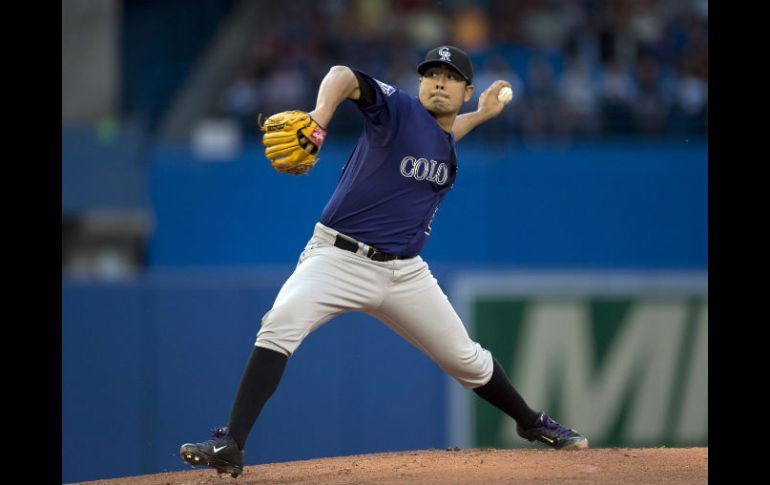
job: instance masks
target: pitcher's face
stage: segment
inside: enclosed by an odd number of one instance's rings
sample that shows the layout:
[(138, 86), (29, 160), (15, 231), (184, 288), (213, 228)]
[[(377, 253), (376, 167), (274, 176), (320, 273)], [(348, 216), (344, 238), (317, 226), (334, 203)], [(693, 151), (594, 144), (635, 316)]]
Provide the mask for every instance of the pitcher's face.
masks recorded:
[(420, 78), (419, 95), (420, 103), (430, 112), (435, 115), (446, 115), (459, 113), (461, 106), (471, 98), (474, 89), (473, 85), (468, 85), (460, 73), (450, 67), (442, 65), (428, 67)]

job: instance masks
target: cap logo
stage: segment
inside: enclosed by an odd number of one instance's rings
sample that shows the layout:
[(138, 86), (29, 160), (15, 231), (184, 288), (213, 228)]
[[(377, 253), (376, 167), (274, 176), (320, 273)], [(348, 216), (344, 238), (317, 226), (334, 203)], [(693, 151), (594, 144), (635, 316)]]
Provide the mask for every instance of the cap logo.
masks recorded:
[(448, 47), (443, 47), (439, 49), (438, 53), (441, 58), (442, 61), (450, 61), (451, 59), (451, 53)]

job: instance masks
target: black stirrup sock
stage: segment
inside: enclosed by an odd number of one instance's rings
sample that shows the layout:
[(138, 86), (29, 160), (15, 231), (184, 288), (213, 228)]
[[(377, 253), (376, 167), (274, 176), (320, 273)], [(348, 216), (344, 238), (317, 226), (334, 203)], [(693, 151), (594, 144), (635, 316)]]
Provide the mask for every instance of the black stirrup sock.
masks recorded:
[(537, 421), (540, 413), (533, 410), (528, 406), (524, 400), (511, 384), (502, 367), (495, 358), (492, 377), (488, 383), (472, 390), (479, 396), (508, 415), (525, 428), (530, 427)]
[(288, 357), (282, 353), (261, 347), (255, 346), (249, 358), (241, 380), (238, 392), (231, 411), (229, 423), (229, 436), (233, 438), (243, 451), (246, 440), (264, 405), (277, 388), (287, 363)]

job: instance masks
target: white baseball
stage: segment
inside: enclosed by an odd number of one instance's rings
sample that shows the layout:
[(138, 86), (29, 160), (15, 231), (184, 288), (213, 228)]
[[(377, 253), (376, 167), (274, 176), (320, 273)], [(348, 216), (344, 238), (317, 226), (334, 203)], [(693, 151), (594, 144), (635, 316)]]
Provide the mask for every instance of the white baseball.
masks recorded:
[(501, 89), (498, 95), (498, 100), (504, 104), (508, 104), (512, 99), (513, 95), (512, 89), (506, 86)]

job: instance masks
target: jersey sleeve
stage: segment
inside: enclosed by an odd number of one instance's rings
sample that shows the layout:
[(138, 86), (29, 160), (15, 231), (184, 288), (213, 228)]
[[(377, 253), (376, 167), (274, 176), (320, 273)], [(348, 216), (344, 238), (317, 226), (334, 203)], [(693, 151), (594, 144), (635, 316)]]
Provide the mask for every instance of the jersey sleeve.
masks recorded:
[(396, 87), (378, 80), (358, 70), (354, 69), (363, 96), (356, 104), (365, 119), (365, 129), (372, 143), (379, 145), (385, 145), (394, 137), (398, 130), (400, 120), (404, 118), (411, 104), (409, 95)]

